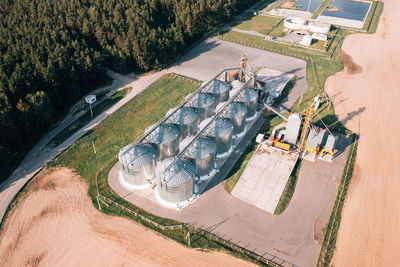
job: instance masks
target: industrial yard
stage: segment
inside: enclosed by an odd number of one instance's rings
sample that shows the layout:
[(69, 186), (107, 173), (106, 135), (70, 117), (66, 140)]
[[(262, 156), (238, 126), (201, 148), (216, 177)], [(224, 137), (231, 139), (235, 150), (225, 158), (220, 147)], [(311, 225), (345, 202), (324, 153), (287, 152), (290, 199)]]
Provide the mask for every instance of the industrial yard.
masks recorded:
[[(80, 139), (48, 165), (21, 193), (10, 210), (1, 232), (0, 255), (15, 265), (45, 264), (53, 265), (57, 262), (66, 265), (86, 264), (189, 265), (243, 266), (251, 263), (272, 266), (324, 266), (332, 261), (336, 265), (378, 264), (385, 251), (395, 251), (398, 215), (390, 216), (397, 207), (380, 199), (387, 194), (395, 199), (397, 184), (389, 177), (395, 177), (395, 151), (382, 152), (382, 142), (395, 148), (399, 145), (376, 140), (376, 131), (384, 129), (392, 112), (384, 103), (396, 108), (394, 88), (387, 80), (388, 67), (381, 71), (363, 56), (373, 50), (384, 58), (389, 56), (380, 48), (389, 34), (381, 26), (372, 44), (365, 45), (370, 36), (353, 35), (344, 46), (346, 53), (340, 51), (344, 36), (352, 32), (370, 31), (370, 24), (376, 26), (375, 10), (383, 9), (380, 2), (310, 1), (278, 1), (266, 7), (251, 19), (227, 26), (218, 34), (206, 39), (173, 64), (158, 73), (152, 73), (128, 84), (134, 89), (120, 102), (126, 103), (106, 119), (78, 132)], [(392, 97), (390, 101), (375, 90), (377, 81), (371, 78), (375, 73)], [(261, 17), (274, 18), (267, 31), (260, 26)], [(399, 255), (391, 254), (383, 261), (385, 266), (393, 266)], [(343, 62), (345, 70), (327, 80), (325, 93), (324, 87), (327, 77), (341, 69)], [(68, 139), (60, 146), (58, 154), (74, 141)], [(392, 69), (398, 68), (394, 55), (390, 60)], [(276, 54), (261, 49), (281, 52), (298, 58)], [(398, 124), (389, 125), (391, 132), (397, 132)], [(356, 7), (362, 6), (361, 12), (348, 12)], [(123, 216), (134, 221), (109, 216), (105, 214)], [(372, 113), (383, 115), (379, 123)], [(385, 15), (391, 19), (395, 17), (392, 10)], [(231, 184), (229, 190), (223, 188), (228, 179)], [(333, 255), (338, 234), (338, 252)], [(379, 231), (369, 230), (370, 225), (376, 226)], [(354, 255), (348, 255), (354, 242)], [(94, 210), (86, 193), (94, 206), (105, 215)], [(343, 208), (343, 227), (339, 228)], [(86, 247), (74, 246), (76, 242), (83, 243)], [(106, 251), (100, 256), (93, 251)], [(207, 254), (203, 250), (219, 250)], [(386, 161), (376, 160), (376, 154)], [(369, 204), (361, 208), (360, 201)], [(266, 38), (272, 31), (276, 36)], [(387, 208), (379, 207), (384, 201)], [(359, 84), (369, 92), (361, 90)]]

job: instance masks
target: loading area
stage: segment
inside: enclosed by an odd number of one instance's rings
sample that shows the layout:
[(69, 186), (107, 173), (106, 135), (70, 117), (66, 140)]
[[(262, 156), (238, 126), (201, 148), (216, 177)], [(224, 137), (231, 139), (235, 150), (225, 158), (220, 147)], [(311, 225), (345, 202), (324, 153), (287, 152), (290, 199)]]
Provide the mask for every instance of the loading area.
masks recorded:
[(232, 195), (247, 203), (255, 206), (263, 210), (273, 214), (281, 196), (290, 175), (298, 158), (298, 154), (270, 146), (265, 143), (261, 143), (250, 160), (247, 166), (233, 190)]

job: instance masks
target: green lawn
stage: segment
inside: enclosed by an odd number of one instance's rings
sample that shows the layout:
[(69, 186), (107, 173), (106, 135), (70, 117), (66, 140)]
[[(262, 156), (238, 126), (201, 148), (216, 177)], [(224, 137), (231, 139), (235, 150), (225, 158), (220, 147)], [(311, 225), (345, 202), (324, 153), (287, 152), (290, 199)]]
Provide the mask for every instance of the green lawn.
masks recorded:
[[(147, 89), (126, 104), (97, 126), (87, 134), (76, 142), (58, 157), (54, 160), (52, 164), (66, 166), (74, 169), (91, 184), (96, 173), (104, 163), (108, 161), (113, 157), (118, 154), (119, 149), (135, 140), (143, 134), (145, 128), (155, 123), (162, 118), (169, 109), (179, 104), (185, 96), (194, 91), (200, 85), (167, 74), (155, 82)], [(96, 145), (97, 152), (95, 155), (91, 148), (93, 139)]]
[[(73, 123), (54, 137), (51, 141), (51, 144), (57, 146), (63, 142), (93, 119), (91, 116), (90, 111), (86, 113)], [(112, 95), (93, 108), (93, 118), (94, 118), (113, 105), (126, 96), (126, 95), (131, 88), (129, 87), (116, 92)]]
[(234, 166), (233, 168), (228, 175), (228, 177), (224, 182), (224, 186), (225, 190), (229, 193), (231, 193), (248, 163), (248, 162), (255, 151), (256, 147), (256, 145), (254, 141), (246, 148), (246, 149)]
[(284, 190), (277, 205), (275, 209), (274, 214), (279, 215), (283, 213), (288, 206), (294, 193), (297, 182), (298, 175), (301, 165), (301, 159), (299, 158), (296, 163), (291, 173), (287, 182)]
[(242, 22), (238, 25), (233, 27), (235, 28), (243, 30), (254, 31), (258, 32), (262, 34), (266, 34), (272, 30), (279, 24), (282, 19), (281, 18), (269, 17), (267, 16), (259, 15), (248, 19)]

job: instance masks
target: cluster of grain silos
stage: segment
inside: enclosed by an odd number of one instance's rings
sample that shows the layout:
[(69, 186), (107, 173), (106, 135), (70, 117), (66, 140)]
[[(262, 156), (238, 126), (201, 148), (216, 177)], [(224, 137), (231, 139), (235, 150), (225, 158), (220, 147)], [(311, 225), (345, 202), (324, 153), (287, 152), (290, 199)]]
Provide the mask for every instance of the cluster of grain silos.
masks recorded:
[(135, 143), (129, 145), (122, 148), (118, 156), (120, 164), (121, 177), (126, 184), (133, 186), (140, 186), (145, 184), (155, 179), (155, 168), (157, 151), (152, 145), (140, 143), (136, 144)]
[(218, 79), (214, 79), (185, 99), (183, 103), (177, 108), (170, 110), (160, 124), (148, 128), (144, 136), (136, 143), (124, 147), (119, 154), (120, 172), (124, 182), (134, 186), (147, 184), (152, 181), (156, 181), (158, 197), (163, 201), (172, 204), (177, 204), (188, 200), (194, 193), (195, 183), (211, 179), (216, 172), (218, 158), (227, 157), (233, 149), (233, 138), (243, 134), (246, 130), (247, 119), (253, 118), (256, 113), (257, 98), (258, 94), (254, 89), (244, 88), (245, 83), (235, 80), (231, 83), (226, 83)]

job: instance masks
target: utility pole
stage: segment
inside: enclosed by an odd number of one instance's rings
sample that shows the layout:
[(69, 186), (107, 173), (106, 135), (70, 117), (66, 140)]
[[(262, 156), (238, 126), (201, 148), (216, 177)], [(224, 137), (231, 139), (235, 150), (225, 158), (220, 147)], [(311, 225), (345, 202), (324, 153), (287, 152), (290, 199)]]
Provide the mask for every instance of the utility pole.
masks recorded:
[(190, 248), (190, 234), (189, 229), (186, 236), (186, 238), (188, 241), (188, 245)]
[(94, 154), (96, 154), (96, 150), (94, 140), (92, 140), (92, 147), (93, 145)]
[(91, 118), (93, 118), (93, 112), (92, 111), (91, 104), (89, 104), (90, 111), (91, 115)]
[(92, 104), (96, 101), (96, 95), (89, 95), (85, 97), (85, 100), (89, 105), (91, 116), (93, 119), (93, 114), (92, 110), (91, 105)]

